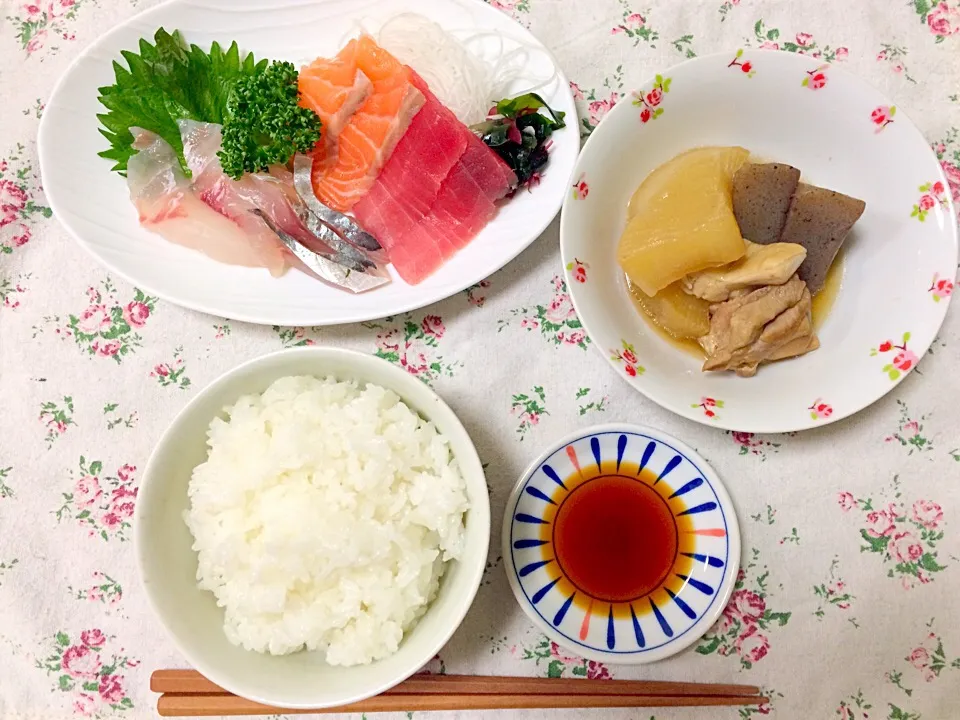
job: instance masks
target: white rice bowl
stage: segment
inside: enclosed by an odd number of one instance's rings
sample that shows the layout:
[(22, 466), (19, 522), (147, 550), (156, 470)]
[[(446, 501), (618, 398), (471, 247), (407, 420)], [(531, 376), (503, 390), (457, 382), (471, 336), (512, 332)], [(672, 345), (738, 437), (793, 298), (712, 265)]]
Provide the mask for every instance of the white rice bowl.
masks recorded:
[(405, 632), (411, 629), (436, 595), (447, 561), (461, 557), (464, 513), (468, 508), (466, 485), (445, 437), (390, 391), (376, 385), (302, 376), (279, 378), (261, 395), (244, 396), (225, 411), (229, 419), (214, 418), (208, 431), (209, 459), (194, 469), (189, 485), (190, 506), (183, 514), (198, 553), (197, 586), (213, 593), (224, 612), (224, 631), (231, 643), (258, 652), (285, 654), (303, 649), (322, 650), (331, 665), (362, 665), (395, 653)]

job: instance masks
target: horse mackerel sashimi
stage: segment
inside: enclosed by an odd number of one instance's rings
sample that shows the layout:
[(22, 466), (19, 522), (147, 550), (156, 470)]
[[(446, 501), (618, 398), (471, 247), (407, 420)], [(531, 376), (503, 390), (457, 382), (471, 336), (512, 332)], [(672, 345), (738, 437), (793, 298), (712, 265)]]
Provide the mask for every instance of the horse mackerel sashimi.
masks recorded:
[(426, 99), (424, 107), (418, 114), (369, 192), (353, 209), (357, 217), (382, 243), (399, 275), (409, 284), (417, 284), (430, 275), (477, 234), (496, 213), (496, 204), (517, 182), (512, 170), (437, 99), (418, 75), (411, 71), (413, 82)]
[(266, 268), (275, 276), (282, 274), (288, 265), (288, 255), (276, 237), (249, 236), (239, 225), (204, 202), (194, 191), (181, 169), (173, 148), (157, 134), (137, 128), (131, 128), (135, 139), (133, 146), (138, 152), (128, 160), (127, 181), (132, 201), (138, 211), (141, 225), (171, 242), (201, 252), (216, 261), (241, 266)]
[(270, 173), (248, 173), (235, 181), (223, 172), (217, 153), (221, 146), (221, 125), (181, 119), (179, 123), (184, 147), (184, 154), (193, 176), (193, 186), (202, 201), (234, 222), (255, 242), (265, 245), (273, 244), (279, 247), (289, 262), (292, 258), (275, 232), (260, 218), (252, 212), (259, 209), (280, 229), (313, 252), (332, 254), (332, 250), (306, 228), (294, 207), (297, 201), (291, 174), (284, 168), (272, 168)]
[(425, 101), (424, 95), (412, 84), (410, 70), (377, 45), (371, 37), (363, 35), (356, 42), (356, 60), (358, 68), (372, 82), (372, 91), (359, 107), (339, 133), (336, 162), (327, 168), (326, 160), (314, 161), (312, 182), (315, 193), (320, 200), (331, 208), (343, 212), (349, 210), (367, 193)]

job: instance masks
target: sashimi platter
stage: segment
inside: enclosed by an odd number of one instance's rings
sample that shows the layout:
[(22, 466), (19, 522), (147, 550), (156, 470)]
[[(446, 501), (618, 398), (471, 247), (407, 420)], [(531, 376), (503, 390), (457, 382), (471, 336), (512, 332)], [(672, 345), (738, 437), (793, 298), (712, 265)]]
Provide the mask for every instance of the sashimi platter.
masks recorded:
[(146, 290), (183, 306), (228, 318), (268, 324), (323, 325), (374, 319), (427, 305), (479, 282), (525, 249), (556, 215), (570, 181), (579, 143), (570, 89), (549, 52), (522, 27), (482, 3), (453, 0), (432, 4), (429, 19), (405, 2), (277, 4), (269, 27), (250, 28), (240, 12), (225, 0), (218, 3), (169, 2), (115, 29), (76, 61), (60, 82), (43, 117), (39, 145), (46, 193), (61, 222), (104, 264)]

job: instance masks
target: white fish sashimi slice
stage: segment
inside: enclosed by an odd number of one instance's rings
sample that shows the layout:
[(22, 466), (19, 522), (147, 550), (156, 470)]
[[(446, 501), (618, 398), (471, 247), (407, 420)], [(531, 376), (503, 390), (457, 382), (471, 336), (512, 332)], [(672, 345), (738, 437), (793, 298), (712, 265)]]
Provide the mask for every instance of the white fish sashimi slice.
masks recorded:
[(260, 249), (275, 248), (285, 258), (286, 251), (277, 235), (258, 217), (251, 212), (258, 209), (269, 215), (282, 229), (300, 240), (306, 233), (289, 204), (280, 183), (259, 183), (237, 182), (228, 177), (223, 171), (217, 154), (221, 146), (221, 125), (187, 120), (179, 120), (179, 125), (184, 146), (184, 156), (192, 174), (192, 185), (199, 198), (213, 209), (237, 224), (247, 235), (250, 242)]
[(217, 155), (222, 145), (222, 127), (217, 124), (180, 120), (179, 125), (184, 146), (184, 155), (192, 174), (193, 188), (203, 202), (238, 225), (252, 241), (261, 246), (273, 245), (283, 248), (285, 261), (312, 275), (341, 288), (354, 292), (363, 292), (388, 282), (389, 275), (365, 254), (330, 232), (330, 242), (324, 242), (304, 224), (297, 210), (301, 204), (293, 185), (291, 173), (278, 168), (276, 173), (248, 173), (236, 181), (225, 174)]
[(128, 162), (127, 181), (131, 199), (139, 214), (141, 225), (171, 242), (203, 253), (212, 259), (223, 263), (251, 267), (265, 267), (274, 275), (281, 275), (287, 266), (286, 251), (276, 239), (269, 245), (253, 243), (241, 227), (203, 202), (192, 190), (170, 145), (154, 133), (137, 128), (132, 128), (135, 139), (134, 146), (139, 151)]
[[(239, 224), (250, 234), (266, 237), (275, 235), (274, 229), (279, 229), (313, 252), (334, 258), (341, 253), (346, 264), (354, 264), (360, 267), (373, 267), (377, 264), (364, 253), (333, 235), (325, 242), (304, 223), (299, 209), (302, 203), (294, 187), (293, 174), (281, 167), (274, 168), (268, 173), (246, 173), (237, 181), (224, 174), (217, 153), (221, 149), (222, 134), (220, 125), (186, 120), (180, 120), (180, 125), (186, 160), (193, 174), (193, 185), (205, 202)], [(260, 210), (270, 222), (266, 223), (254, 214), (253, 210)]]

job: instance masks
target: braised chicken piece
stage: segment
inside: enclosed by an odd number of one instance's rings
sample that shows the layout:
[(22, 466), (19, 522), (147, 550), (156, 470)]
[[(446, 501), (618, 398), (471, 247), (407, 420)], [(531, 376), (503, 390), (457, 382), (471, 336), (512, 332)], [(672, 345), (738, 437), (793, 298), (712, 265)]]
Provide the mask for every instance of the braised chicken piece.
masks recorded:
[(730, 299), (711, 308), (711, 332), (698, 339), (707, 356), (702, 370), (732, 370), (742, 377), (752, 377), (760, 364), (803, 354), (820, 346), (813, 329), (811, 295), (804, 282), (795, 276), (784, 284), (763, 287), (749, 292), (739, 291)]
[(806, 249), (800, 245), (788, 243), (776, 243), (764, 245), (746, 241), (746, 252), (743, 258), (730, 265), (688, 275), (682, 280), (683, 288), (687, 293), (711, 302), (722, 302), (730, 298), (732, 292), (746, 288), (770, 285), (783, 285), (795, 274), (807, 255)]

